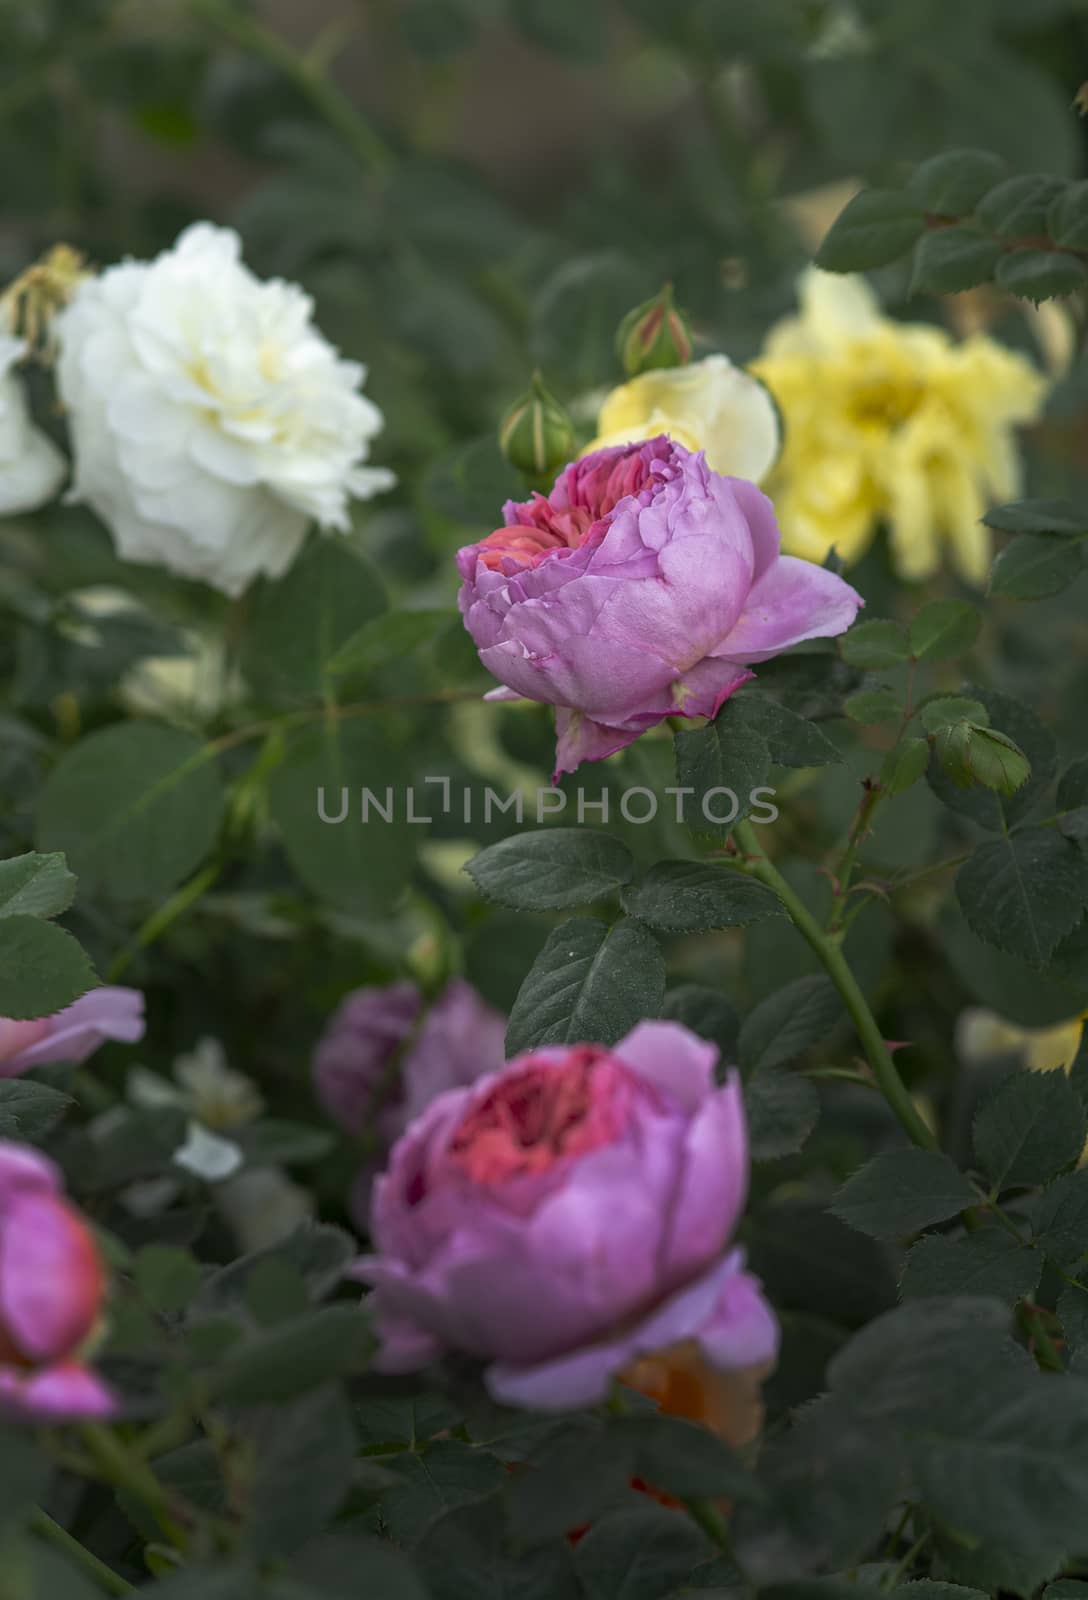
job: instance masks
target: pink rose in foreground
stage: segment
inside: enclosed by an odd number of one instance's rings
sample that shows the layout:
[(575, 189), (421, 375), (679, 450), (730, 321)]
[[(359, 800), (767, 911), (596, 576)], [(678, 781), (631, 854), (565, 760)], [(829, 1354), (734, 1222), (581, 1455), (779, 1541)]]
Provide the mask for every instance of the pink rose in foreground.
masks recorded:
[(505, 527), (458, 553), (461, 609), (483, 663), (505, 687), (494, 698), (526, 698), (555, 705), (558, 739), (555, 777), (587, 760), (605, 758), (669, 716), (713, 716), (732, 693), (753, 676), (750, 667), (806, 639), (839, 635), (849, 627), (863, 601), (849, 585), (827, 570), (779, 553), (780, 535), (770, 501), (751, 482), (714, 473), (698, 455), (662, 436), (644, 443), (602, 449), (564, 468), (549, 496), (504, 506)]
[(0, 1017), (0, 1078), (15, 1077), (35, 1067), (56, 1062), (82, 1063), (106, 1040), (134, 1043), (142, 1039), (145, 1031), (143, 994), (134, 989), (107, 986), (94, 989), (60, 1012), (47, 1018), (23, 1021)]
[(519, 1057), (477, 1084), (441, 1094), (395, 1145), (387, 1172), (376, 1181), (370, 1229), (378, 1252), (357, 1264), (356, 1275), (373, 1286), (374, 1326), (381, 1340), (379, 1370), (401, 1372), (424, 1366), (449, 1348), (485, 1359), (488, 1390), (501, 1402), (548, 1410), (587, 1405), (604, 1399), (613, 1377), (641, 1355), (691, 1343), (720, 1371), (747, 1368), (774, 1359), (778, 1324), (737, 1249), (725, 1251), (745, 1202), (748, 1174), (747, 1132), (739, 1082), (734, 1072), (723, 1087), (715, 1086), (716, 1049), (676, 1023), (646, 1021), (611, 1050), (589, 1045), (543, 1048)]
[[(315, 1088), (324, 1108), (350, 1134), (364, 1131), (373, 1115), (382, 1143), (389, 1146), (441, 1091), (468, 1084), (503, 1065), (505, 1022), (464, 979), (453, 979), (426, 1013), (424, 997), (414, 983), (400, 982), (384, 987), (363, 987), (348, 995), (334, 1014), (317, 1047), (314, 1060)], [(393, 1082), (386, 1084), (386, 1073), (393, 1073)]]
[(49, 1161), (30, 1148), (0, 1140), (0, 1415), (40, 1422), (59, 1422), (108, 1417), (115, 1409), (115, 1398), (99, 1378), (79, 1360), (81, 1351), (96, 1328), (105, 1295), (105, 1276), (93, 1235), (81, 1216), (62, 1195), (60, 1175)]

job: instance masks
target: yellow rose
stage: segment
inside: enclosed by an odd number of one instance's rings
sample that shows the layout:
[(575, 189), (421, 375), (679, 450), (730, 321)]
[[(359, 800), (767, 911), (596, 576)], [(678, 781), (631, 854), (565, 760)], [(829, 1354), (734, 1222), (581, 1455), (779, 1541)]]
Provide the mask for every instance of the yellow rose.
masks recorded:
[(767, 384), (784, 414), (785, 449), (766, 486), (776, 505), (786, 551), (821, 562), (833, 546), (847, 563), (863, 555), (881, 523), (887, 524), (894, 567), (905, 578), (921, 580), (938, 571), (947, 544), (958, 572), (971, 582), (982, 583), (990, 565), (990, 535), (980, 520), (988, 504), (1015, 498), (1020, 490), (1020, 465), (1013, 427), (1038, 417), (1047, 384), (1028, 360), (981, 333), (957, 343), (943, 330), (927, 324), (903, 324), (883, 316), (876, 297), (863, 279), (806, 269), (799, 283), (800, 312), (772, 329), (753, 372)]
[(647, 371), (612, 391), (602, 406), (598, 420), (598, 436), (585, 452), (665, 434), (692, 451), (704, 450), (710, 467), (718, 472), (759, 482), (773, 465), (781, 446), (781, 429), (776, 407), (762, 384), (720, 354), (714, 354), (687, 366)]

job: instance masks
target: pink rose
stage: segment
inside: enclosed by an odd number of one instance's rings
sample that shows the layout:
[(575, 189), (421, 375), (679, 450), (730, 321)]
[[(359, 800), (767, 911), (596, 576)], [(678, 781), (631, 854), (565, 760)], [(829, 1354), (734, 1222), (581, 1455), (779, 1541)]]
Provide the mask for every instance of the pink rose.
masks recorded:
[(79, 1357), (99, 1321), (105, 1294), (105, 1274), (93, 1235), (78, 1211), (62, 1196), (60, 1175), (49, 1161), (32, 1149), (0, 1140), (0, 1415), (45, 1423), (107, 1417), (116, 1409), (115, 1397)]
[(92, 990), (64, 1010), (47, 1018), (23, 1021), (0, 1017), (0, 1078), (15, 1077), (37, 1066), (59, 1062), (83, 1063), (106, 1039), (132, 1043), (141, 1040), (145, 1032), (143, 995), (135, 989), (107, 986)]
[(777, 1348), (777, 1323), (739, 1249), (726, 1250), (744, 1205), (748, 1175), (747, 1133), (739, 1082), (734, 1072), (722, 1088), (715, 1084), (716, 1049), (676, 1023), (645, 1021), (612, 1050), (590, 1045), (543, 1048), (519, 1057), (477, 1084), (443, 1093), (405, 1132), (376, 1185), (370, 1226), (377, 1253), (357, 1264), (357, 1276), (370, 1284), (381, 1371), (400, 1372), (423, 1366), (449, 1348), (485, 1359), (488, 1390), (501, 1402), (554, 1410), (594, 1403), (606, 1396), (612, 1378), (639, 1356), (689, 1342), (720, 1370), (744, 1369), (772, 1359)]
[(558, 735), (556, 777), (586, 760), (603, 759), (669, 716), (714, 716), (728, 697), (754, 674), (748, 668), (806, 639), (839, 635), (849, 627), (863, 601), (841, 578), (806, 561), (779, 555), (780, 536), (771, 503), (752, 483), (712, 472), (704, 458), (661, 436), (647, 442), (599, 450), (564, 468), (549, 496), (505, 505), (505, 527), (458, 553), (462, 611), (483, 663), (504, 686), (493, 698), (526, 698), (555, 705)]

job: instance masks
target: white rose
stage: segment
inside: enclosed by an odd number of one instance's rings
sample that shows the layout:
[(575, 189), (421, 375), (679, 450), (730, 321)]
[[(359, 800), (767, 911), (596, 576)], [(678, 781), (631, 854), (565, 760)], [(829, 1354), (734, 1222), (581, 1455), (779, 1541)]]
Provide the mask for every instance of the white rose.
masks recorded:
[(32, 511), (55, 496), (66, 471), (66, 461), (48, 436), (32, 423), (23, 386), (13, 369), (26, 351), (24, 342), (0, 333), (0, 516)]
[(383, 422), (381, 411), (359, 392), (366, 369), (341, 357), (312, 324), (313, 302), (297, 287), (278, 280), (261, 282), (243, 265), (236, 233), (200, 223), (184, 232), (174, 248), (149, 263), (126, 262), (82, 283), (57, 323), (59, 388), (69, 414), (75, 457), (74, 498), (88, 503), (109, 527), (124, 559), (160, 565), (236, 596), (260, 573), (276, 578), (290, 566), (312, 521), (327, 529), (348, 530), (350, 498), (367, 498), (394, 483), (390, 471), (362, 465)]

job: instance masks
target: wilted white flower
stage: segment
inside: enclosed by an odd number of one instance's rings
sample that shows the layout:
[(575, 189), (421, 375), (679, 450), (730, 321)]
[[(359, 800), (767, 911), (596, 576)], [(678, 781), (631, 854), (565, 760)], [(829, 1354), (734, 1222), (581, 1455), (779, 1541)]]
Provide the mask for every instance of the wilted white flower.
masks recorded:
[(296, 286), (277, 280), (261, 282), (243, 265), (238, 234), (203, 223), (185, 230), (175, 246), (150, 262), (126, 262), (82, 283), (57, 323), (59, 388), (69, 414), (75, 458), (74, 497), (89, 504), (107, 524), (124, 559), (160, 565), (236, 596), (256, 575), (281, 576), (296, 556), (311, 522), (340, 532), (349, 529), (349, 500), (368, 497), (393, 484), (389, 470), (362, 465), (384, 420), (379, 409), (359, 392), (366, 369), (341, 358), (313, 325), (313, 301)]
[(165, 1107), (186, 1111), (190, 1119), (185, 1142), (173, 1153), (174, 1164), (207, 1182), (216, 1184), (236, 1174), (244, 1163), (243, 1151), (234, 1141), (222, 1136), (223, 1130), (244, 1125), (259, 1116), (265, 1107), (253, 1081), (229, 1067), (221, 1042), (207, 1038), (200, 1041), (192, 1051), (178, 1057), (173, 1068), (175, 1083), (141, 1066), (130, 1071), (127, 1087), (129, 1100), (146, 1109)]
[(0, 332), (0, 516), (33, 511), (57, 494), (66, 471), (65, 458), (45, 433), (32, 423), (22, 383), (13, 368), (27, 351), (24, 342)]

